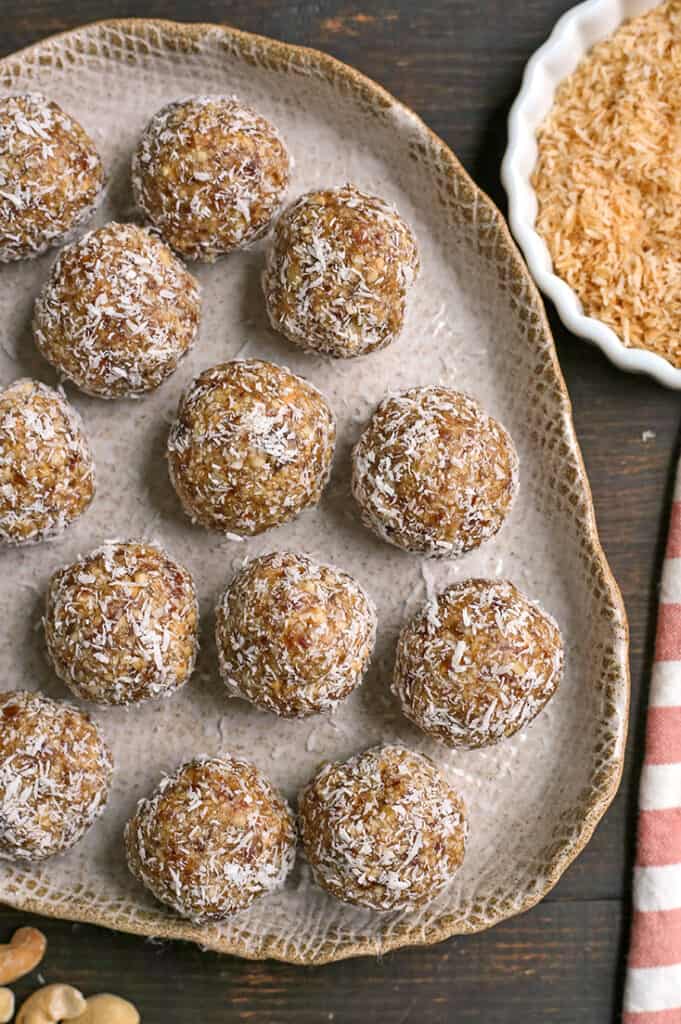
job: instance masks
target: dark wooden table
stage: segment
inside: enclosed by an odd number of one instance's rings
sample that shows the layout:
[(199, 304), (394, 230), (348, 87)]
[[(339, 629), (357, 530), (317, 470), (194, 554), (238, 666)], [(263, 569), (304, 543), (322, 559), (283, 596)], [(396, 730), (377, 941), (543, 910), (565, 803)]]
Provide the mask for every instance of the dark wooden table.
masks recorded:
[[(633, 695), (627, 762), (621, 791), (587, 849), (539, 907), (484, 934), (451, 940), (428, 949), (404, 950), (379, 960), (359, 959), (312, 970), (222, 957), (180, 944), (157, 944), (88, 927), (35, 919), (48, 935), (51, 949), (41, 971), (46, 981), (67, 980), (88, 992), (112, 989), (136, 1001), (146, 1024), (225, 1024), (247, 1020), (260, 1024), (414, 1024), (443, 1024), (450, 1021), (595, 1024), (618, 1020), (627, 934), (629, 879), (634, 837), (636, 796), (655, 612), (655, 598), (681, 411), (680, 397), (642, 378), (620, 373), (586, 343), (572, 337), (551, 315), (559, 354), (574, 406), (576, 425), (592, 485), (602, 540), (624, 595), (631, 624)], [(0, 52), (2, 56), (52, 33), (98, 18), (137, 15), (220, 22), (326, 50), (376, 79), (417, 112), (451, 145), (475, 179), (504, 208), (498, 170), (506, 139), (505, 119), (525, 62), (571, 2), (561, 0), (368, 0), (363, 4), (339, 0), (101, 0), (0, 0)], [(0, 908), (0, 942), (27, 917)]]

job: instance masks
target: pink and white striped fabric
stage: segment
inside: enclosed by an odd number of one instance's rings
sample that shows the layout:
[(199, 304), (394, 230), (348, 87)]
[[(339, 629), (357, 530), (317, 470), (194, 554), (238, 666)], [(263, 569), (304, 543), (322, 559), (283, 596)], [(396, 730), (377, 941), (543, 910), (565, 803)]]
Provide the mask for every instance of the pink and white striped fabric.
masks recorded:
[(637, 856), (634, 874), (632, 930), (624, 1002), (624, 1024), (681, 1024), (681, 471), (677, 479), (663, 571), (647, 726), (645, 757), (641, 780)]

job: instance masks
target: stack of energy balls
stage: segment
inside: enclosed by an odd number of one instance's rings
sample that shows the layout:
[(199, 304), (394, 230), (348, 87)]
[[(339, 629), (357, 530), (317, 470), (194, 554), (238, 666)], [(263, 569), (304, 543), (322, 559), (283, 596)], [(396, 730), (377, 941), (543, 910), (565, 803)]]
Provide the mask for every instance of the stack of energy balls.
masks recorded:
[[(139, 141), (131, 167), (135, 199), (148, 226), (112, 223), (70, 241), (70, 236), (90, 215), (104, 186), (103, 168), (93, 143), (79, 123), (40, 94), (0, 100), (0, 262), (28, 259), (66, 241), (35, 304), (34, 335), (37, 348), (62, 377), (87, 394), (110, 400), (147, 394), (166, 380), (195, 341), (201, 314), (200, 287), (181, 259), (212, 261), (267, 235), (263, 295), (271, 326), (299, 348), (339, 359), (369, 356), (398, 338), (419, 264), (416, 239), (394, 206), (349, 184), (308, 192), (283, 210), (292, 165), (286, 146), (271, 123), (233, 97), (195, 97), (170, 104), (155, 114)], [(124, 833), (130, 870), (158, 899), (194, 921), (219, 920), (283, 885), (293, 864), (298, 836), (318, 884), (338, 899), (384, 912), (424, 906), (446, 887), (463, 861), (468, 827), (463, 801), (431, 759), (398, 745), (383, 745), (322, 768), (300, 794), (297, 815), (255, 765), (231, 756), (192, 758), (139, 804)], [(336, 436), (334, 413), (324, 395), (304, 379), (270, 362), (246, 359), (205, 368), (184, 392), (167, 440), (169, 475), (186, 516), (201, 527), (243, 539), (282, 524), (317, 503), (329, 478)], [(510, 435), (471, 398), (437, 382), (384, 397), (352, 452), (352, 488), (362, 520), (378, 539), (422, 556), (454, 559), (494, 536), (508, 517), (518, 486), (518, 459)], [(393, 690), (406, 716), (429, 735), (452, 748), (482, 747), (510, 737), (539, 713), (559, 685), (564, 655), (554, 620), (508, 581), (471, 579), (446, 588), (405, 624), (398, 642)], [(363, 681), (378, 627), (374, 604), (359, 582), (347, 573), (295, 551), (275, 551), (247, 562), (223, 591), (215, 615), (218, 668), (228, 692), (269, 713), (290, 718), (330, 713)], [(75, 696), (102, 707), (169, 698), (190, 679), (198, 651), (199, 612), (191, 573), (154, 542), (110, 541), (52, 575), (43, 625), (53, 669)], [(100, 731), (81, 710), (38, 694), (21, 690), (0, 694), (0, 857), (38, 860), (65, 851), (81, 838), (105, 807), (114, 765)], [(31, 544), (53, 538), (87, 510), (95, 494), (95, 470), (83, 423), (63, 395), (36, 381), (19, 379), (0, 392), (0, 537), (5, 544)]]

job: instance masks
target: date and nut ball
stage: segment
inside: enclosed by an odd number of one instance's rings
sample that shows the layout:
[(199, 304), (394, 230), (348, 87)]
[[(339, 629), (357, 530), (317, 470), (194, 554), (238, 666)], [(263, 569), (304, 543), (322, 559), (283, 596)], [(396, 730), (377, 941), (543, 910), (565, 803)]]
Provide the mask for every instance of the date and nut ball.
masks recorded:
[(170, 696), (187, 682), (193, 670), (198, 650), (198, 602), (190, 573), (154, 544), (141, 541), (111, 541), (70, 565), (55, 572), (49, 583), (44, 624), (48, 652), (56, 673), (76, 696), (102, 705), (128, 705)]
[(439, 558), (453, 558), (473, 549), (498, 532), (510, 510), (518, 487), (518, 459), (512, 440), (502, 425), (485, 413), (474, 399), (442, 385), (410, 388), (383, 399), (355, 447), (352, 456), (352, 489), (365, 524), (386, 541), (405, 550)]
[(393, 206), (350, 185), (304, 194), (279, 217), (267, 254), (263, 285), (269, 319), (273, 328), (301, 348), (341, 358), (359, 356), (383, 348), (396, 339), (403, 326), (407, 293), (419, 270), (418, 246), (409, 228)]
[(424, 731), (453, 748), (475, 748), (490, 745), (516, 733), (542, 710), (556, 691), (562, 677), (564, 654), (560, 630), (551, 617), (507, 580), (471, 579), (448, 587), (421, 610), (403, 629), (398, 642), (393, 687), (406, 716)]
[(230, 692), (282, 717), (302, 717), (332, 710), (361, 682), (372, 653), (376, 630), (376, 613), (372, 602), (355, 578), (331, 566), (321, 565), (306, 556), (290, 552), (276, 552), (251, 560), (235, 577), (218, 602), (216, 614), (216, 637), (221, 675)]
[(299, 796), (299, 824), (304, 851), (318, 884), (338, 899), (376, 910), (391, 911), (410, 910), (426, 904), (448, 885), (463, 861), (468, 830), (464, 803), (431, 759), (395, 744), (368, 749), (344, 762), (326, 764)]
[(105, 808), (113, 770), (112, 757), (97, 727), (88, 716), (76, 708), (34, 692), (14, 691), (0, 694), (0, 859), (17, 859), (39, 861), (67, 850), (80, 840)]
[(167, 441), (170, 478), (187, 515), (195, 522), (228, 535), (254, 535), (294, 518), (306, 507), (317, 503), (329, 476), (335, 441), (335, 419), (327, 401), (316, 388), (288, 370), (266, 361), (248, 360), (220, 364), (202, 372), (185, 391)]
[(36, 344), (44, 358), (85, 393), (107, 399), (139, 396), (159, 386), (173, 372), (194, 341), (199, 326), (201, 302), (199, 284), (161, 239), (143, 228), (130, 224), (108, 223), (62, 250), (36, 303), (33, 327)]
[(51, 246), (60, 243), (93, 212), (100, 195), (104, 179), (102, 164), (93, 142), (78, 122), (41, 94), (32, 92), (0, 99), (0, 262), (9, 262), (38, 256)]
[(185, 257), (209, 261), (251, 243), (266, 231), (282, 204), (289, 182), (291, 163), (285, 145), (276, 130), (266, 119), (234, 97), (196, 96), (169, 104), (156, 113), (143, 133), (133, 159), (132, 180), (136, 201), (170, 246)]
[(36, 542), (59, 534), (87, 509), (95, 494), (95, 476), (93, 460), (80, 417), (59, 393), (41, 383), (28, 379), (20, 379), (0, 391), (0, 542), (15, 544)]
[(160, 901), (194, 922), (217, 921), (251, 905), (257, 899), (281, 887), (295, 862), (296, 834), (293, 815), (286, 801), (258, 769), (250, 763), (226, 755), (221, 757), (199, 757), (184, 763), (173, 776), (165, 777), (152, 797), (141, 800), (124, 833), (130, 871)]

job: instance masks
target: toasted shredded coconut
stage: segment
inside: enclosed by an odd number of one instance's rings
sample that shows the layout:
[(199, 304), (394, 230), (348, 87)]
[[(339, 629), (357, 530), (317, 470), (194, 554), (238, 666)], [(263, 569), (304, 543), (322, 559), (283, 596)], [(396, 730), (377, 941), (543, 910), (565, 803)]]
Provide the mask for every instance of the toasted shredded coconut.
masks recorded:
[(681, 368), (681, 258), (678, 253), (681, 218), (681, 0), (671, 0), (625, 23), (608, 39), (595, 46), (557, 90), (554, 105), (538, 134), (539, 156), (533, 179), (539, 203), (537, 229), (548, 245), (556, 273), (572, 287), (581, 300), (585, 313), (610, 325), (626, 346), (653, 350)]

